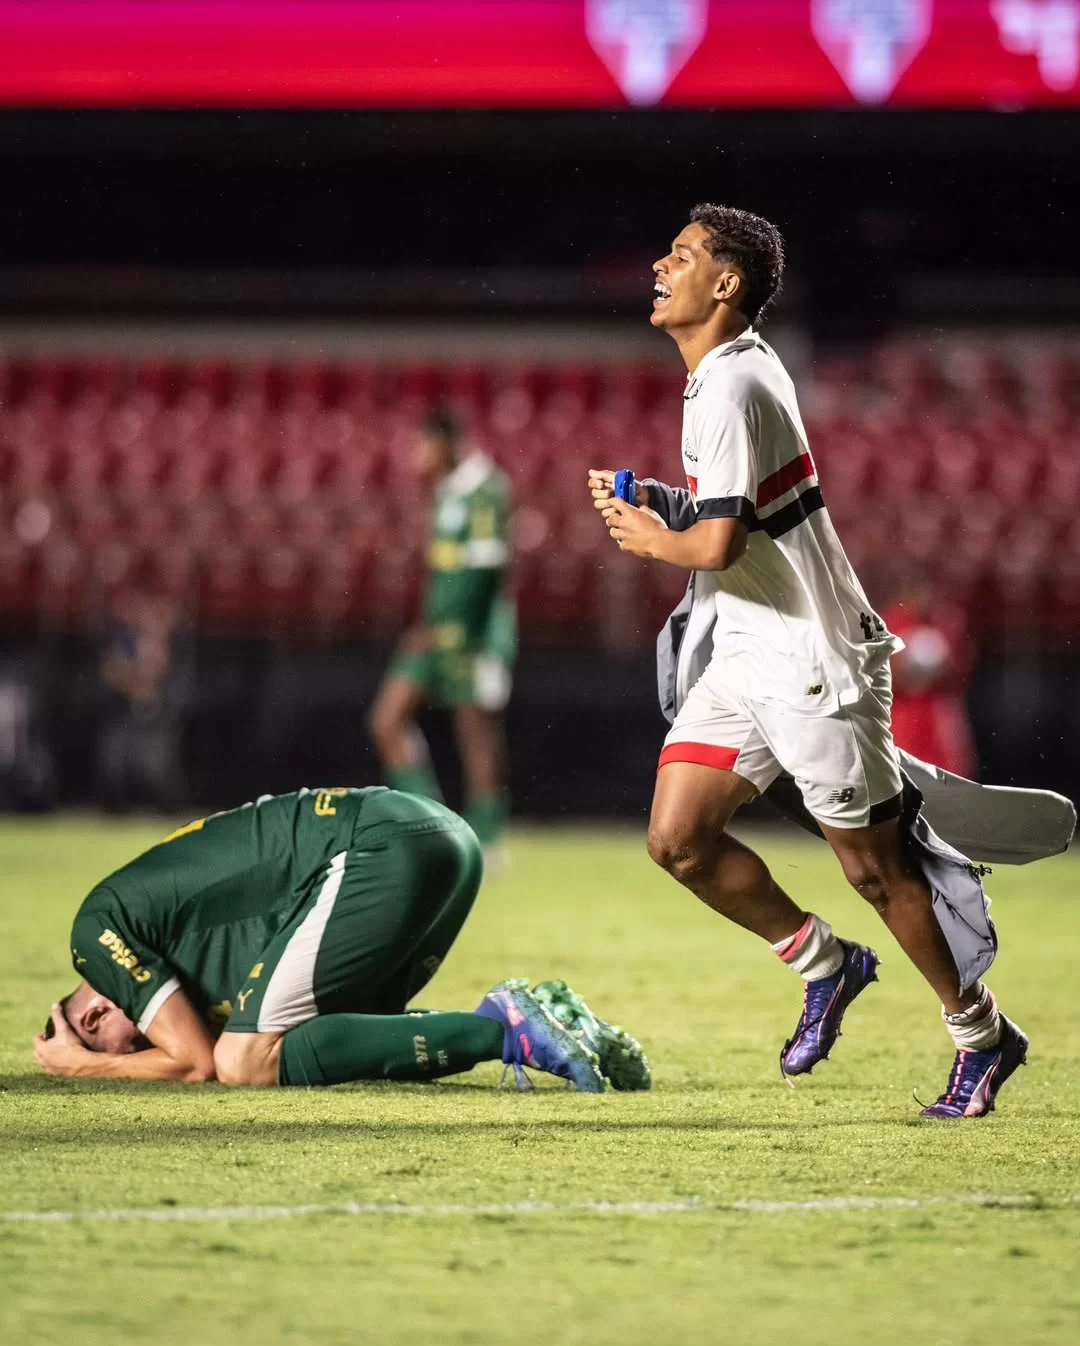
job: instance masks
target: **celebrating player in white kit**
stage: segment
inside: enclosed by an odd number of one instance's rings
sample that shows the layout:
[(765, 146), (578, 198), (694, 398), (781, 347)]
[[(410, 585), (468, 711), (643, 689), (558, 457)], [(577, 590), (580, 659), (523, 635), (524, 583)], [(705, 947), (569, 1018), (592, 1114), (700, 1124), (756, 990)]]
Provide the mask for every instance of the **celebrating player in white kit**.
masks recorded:
[(591, 470), (589, 487), (614, 539), (630, 554), (668, 562), (693, 572), (684, 633), (675, 650), (674, 720), (661, 755), (647, 839), (651, 857), (713, 909), (765, 939), (807, 983), (802, 1017), (780, 1056), (785, 1075), (805, 1073), (830, 1053), (847, 1006), (876, 977), (877, 955), (867, 947), (839, 939), (819, 916), (804, 911), (780, 888), (760, 858), (725, 831), (733, 813), (787, 772), (855, 888), (875, 907), (902, 948), (937, 994), (957, 1053), (946, 1091), (922, 1115), (929, 1118), (977, 1117), (992, 1110), (998, 1089), (1025, 1058), (1028, 1039), (999, 1010), (980, 978), (996, 947), (977, 880), (973, 879), (986, 933), (985, 950), (973, 961), (957, 957), (965, 926), (921, 860), (905, 814), (900, 764), (890, 731), (890, 654), (902, 647), (872, 608), (841, 546), (824, 503), (790, 377), (754, 326), (781, 286), (783, 239), (772, 223), (743, 211), (707, 204), (696, 207), (666, 256), (656, 262), (652, 324), (674, 337), (687, 367), (682, 450), (689, 494), (652, 482), (639, 485), (636, 506), (613, 498), (611, 472)]

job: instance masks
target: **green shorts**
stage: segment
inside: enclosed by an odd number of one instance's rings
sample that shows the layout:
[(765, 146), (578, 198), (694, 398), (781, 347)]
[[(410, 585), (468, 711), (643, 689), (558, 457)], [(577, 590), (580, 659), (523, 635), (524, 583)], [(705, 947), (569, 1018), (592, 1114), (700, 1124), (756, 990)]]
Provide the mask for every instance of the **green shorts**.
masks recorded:
[(431, 651), (417, 654), (402, 652), (396, 655), (391, 666), (391, 675), (404, 679), (423, 689), (429, 701), (438, 706), (473, 704), (490, 711), (500, 711), (508, 704), (512, 683), (512, 667), (506, 660), (490, 652)]
[(333, 857), (298, 915), (268, 944), (236, 998), (225, 1032), (284, 1032), (319, 1015), (342, 1013), (397, 1014), (426, 985), (442, 962), (470, 913), (482, 876), (482, 856), (477, 838), (466, 822), (435, 801), (389, 791), (367, 805), (348, 848)]

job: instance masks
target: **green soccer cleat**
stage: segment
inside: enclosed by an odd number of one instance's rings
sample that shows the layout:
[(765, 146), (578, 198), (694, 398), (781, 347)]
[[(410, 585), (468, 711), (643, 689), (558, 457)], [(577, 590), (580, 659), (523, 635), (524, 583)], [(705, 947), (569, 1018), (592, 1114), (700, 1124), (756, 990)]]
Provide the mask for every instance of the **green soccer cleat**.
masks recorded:
[(582, 998), (562, 980), (547, 980), (533, 987), (533, 996), (556, 1021), (578, 1035), (599, 1058), (601, 1072), (616, 1091), (648, 1090), (652, 1083), (649, 1065), (640, 1044), (620, 1027), (611, 1025), (596, 1017)]

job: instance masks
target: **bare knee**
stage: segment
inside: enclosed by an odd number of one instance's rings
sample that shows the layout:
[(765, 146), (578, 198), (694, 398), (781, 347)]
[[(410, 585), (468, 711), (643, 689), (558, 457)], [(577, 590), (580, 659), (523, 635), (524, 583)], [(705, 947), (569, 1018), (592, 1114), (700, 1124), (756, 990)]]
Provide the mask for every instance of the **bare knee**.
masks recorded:
[(882, 873), (872, 865), (857, 871), (855, 877), (849, 876), (849, 881), (858, 893), (878, 911), (884, 911), (888, 905), (888, 886)]
[(647, 849), (651, 859), (680, 883), (692, 889), (699, 881), (714, 875), (717, 849), (706, 842), (698, 833), (666, 827), (655, 823), (650, 825), (647, 837)]
[(841, 857), (841, 863), (847, 880), (856, 891), (880, 913), (885, 911), (894, 895), (903, 876), (879, 857), (871, 854), (857, 853)]

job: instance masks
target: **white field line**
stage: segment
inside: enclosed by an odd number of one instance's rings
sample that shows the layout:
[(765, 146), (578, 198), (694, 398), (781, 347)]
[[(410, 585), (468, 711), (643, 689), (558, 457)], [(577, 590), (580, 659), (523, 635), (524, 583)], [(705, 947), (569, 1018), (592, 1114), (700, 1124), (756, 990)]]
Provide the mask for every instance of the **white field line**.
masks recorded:
[(413, 1204), (360, 1202), (282, 1206), (169, 1207), (90, 1210), (0, 1211), (0, 1223), (43, 1224), (98, 1222), (138, 1222), (261, 1221), (317, 1216), (522, 1216), (575, 1213), (606, 1215), (651, 1215), (730, 1212), (760, 1214), (817, 1213), (871, 1210), (916, 1209), (937, 1206), (970, 1206), (988, 1208), (1036, 1209), (1080, 1205), (1080, 1194), (1044, 1200), (1030, 1195), (934, 1195), (920, 1198), (851, 1196), (800, 1201), (745, 1200), (724, 1202), (692, 1197), (677, 1200), (617, 1202), (599, 1201), (564, 1203), (533, 1201), (484, 1204)]

